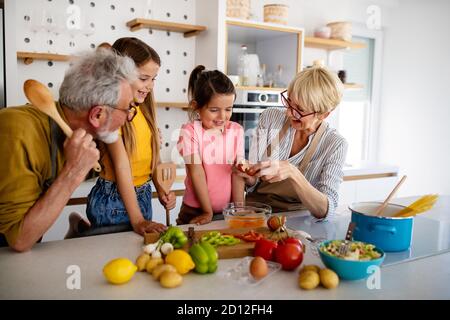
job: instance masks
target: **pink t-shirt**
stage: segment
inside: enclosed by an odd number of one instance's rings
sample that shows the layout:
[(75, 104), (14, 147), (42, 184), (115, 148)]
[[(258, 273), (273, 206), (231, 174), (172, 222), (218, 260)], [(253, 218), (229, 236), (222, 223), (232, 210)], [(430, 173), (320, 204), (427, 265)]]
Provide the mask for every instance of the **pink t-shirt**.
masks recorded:
[[(200, 121), (193, 121), (182, 126), (177, 146), (180, 153), (185, 159), (186, 163), (194, 164), (194, 157), (186, 159), (187, 156), (199, 155), (200, 160), (205, 172), (209, 196), (213, 211), (221, 213), (226, 204), (231, 201), (232, 177), (232, 166), (238, 161), (244, 158), (244, 132), (242, 126), (235, 122), (228, 121), (223, 134), (215, 130), (205, 130)], [(196, 208), (200, 208), (201, 206), (195, 194), (191, 178), (187, 175), (185, 181), (186, 188), (183, 201), (186, 205)]]

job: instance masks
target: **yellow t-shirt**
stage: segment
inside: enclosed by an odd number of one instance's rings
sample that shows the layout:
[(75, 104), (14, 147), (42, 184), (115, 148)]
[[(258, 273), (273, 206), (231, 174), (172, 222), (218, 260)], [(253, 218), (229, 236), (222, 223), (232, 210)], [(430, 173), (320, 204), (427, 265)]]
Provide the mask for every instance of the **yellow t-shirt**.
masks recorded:
[[(152, 146), (151, 144), (152, 134), (140, 106), (136, 108), (138, 112), (132, 122), (136, 141), (136, 148), (130, 160), (134, 186), (139, 186), (145, 183), (149, 180), (151, 172), (152, 152)], [(103, 171), (100, 175), (103, 178), (110, 181), (115, 181), (115, 176), (111, 160), (109, 155), (106, 151), (102, 158)]]
[[(25, 215), (43, 193), (45, 181), (51, 178), (51, 164), (50, 149), (51, 137), (49, 117), (43, 113), (29, 106), (11, 107), (0, 110), (0, 233), (4, 234), (9, 244), (14, 244), (21, 230)], [(57, 173), (63, 168), (64, 158), (61, 146), (57, 154)], [(58, 102), (57, 107), (60, 113), (64, 117)]]

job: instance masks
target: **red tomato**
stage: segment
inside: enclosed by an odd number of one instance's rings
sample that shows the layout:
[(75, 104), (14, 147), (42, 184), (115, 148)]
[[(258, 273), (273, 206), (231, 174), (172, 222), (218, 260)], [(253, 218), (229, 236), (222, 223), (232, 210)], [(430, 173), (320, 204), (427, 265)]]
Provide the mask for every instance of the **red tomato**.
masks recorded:
[(274, 252), (278, 246), (277, 242), (263, 238), (261, 239), (256, 241), (255, 243), (254, 252), (254, 257), (259, 256), (265, 259), (266, 260), (273, 261), (274, 259)]
[(280, 244), (286, 243), (285, 244), (289, 243), (293, 244), (298, 245), (302, 248), (303, 248), (303, 244), (302, 243), (299, 239), (292, 237), (287, 237), (289, 238), (282, 239), (277, 242)]
[(293, 270), (298, 267), (301, 263), (303, 259), (303, 250), (301, 246), (297, 244), (289, 243), (283, 243), (278, 245), (277, 249), (275, 251), (275, 261), (281, 264), (283, 270)]

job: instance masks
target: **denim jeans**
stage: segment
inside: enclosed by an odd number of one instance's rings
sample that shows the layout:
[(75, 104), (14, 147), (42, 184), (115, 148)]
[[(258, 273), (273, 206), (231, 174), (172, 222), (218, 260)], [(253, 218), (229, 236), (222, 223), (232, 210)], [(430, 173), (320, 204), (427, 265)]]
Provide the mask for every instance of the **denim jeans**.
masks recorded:
[[(116, 183), (100, 178), (98, 179), (88, 196), (87, 210), (87, 216), (93, 227), (100, 227), (104, 226), (130, 223), (129, 217), (118, 190)], [(146, 220), (152, 220), (152, 206), (151, 202), (152, 198), (152, 192), (150, 180), (142, 185), (135, 188), (139, 206), (143, 215)]]

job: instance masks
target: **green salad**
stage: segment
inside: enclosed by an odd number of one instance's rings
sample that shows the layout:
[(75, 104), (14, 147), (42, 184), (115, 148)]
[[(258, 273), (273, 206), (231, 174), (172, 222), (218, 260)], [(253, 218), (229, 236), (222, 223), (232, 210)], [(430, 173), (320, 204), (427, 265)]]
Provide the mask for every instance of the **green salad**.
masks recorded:
[(366, 261), (381, 258), (381, 253), (375, 250), (375, 246), (371, 244), (367, 244), (362, 242), (352, 241), (345, 255), (339, 254), (339, 248), (345, 244), (345, 240), (334, 240), (325, 245), (321, 246), (320, 250), (323, 252), (339, 258), (347, 260), (360, 261)]

